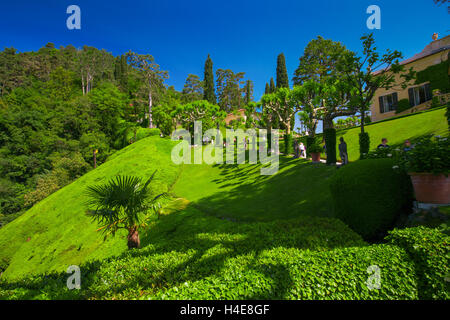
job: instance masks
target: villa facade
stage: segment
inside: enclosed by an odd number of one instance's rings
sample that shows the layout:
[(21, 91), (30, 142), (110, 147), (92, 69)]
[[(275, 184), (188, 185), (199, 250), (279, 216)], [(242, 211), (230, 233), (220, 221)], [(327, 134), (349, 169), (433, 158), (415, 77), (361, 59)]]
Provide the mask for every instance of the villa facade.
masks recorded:
[[(398, 87), (389, 90), (381, 89), (376, 91), (371, 107), (371, 117), (372, 121), (380, 121), (392, 117), (425, 110), (431, 106), (433, 95), (429, 80), (422, 83), (412, 84), (403, 90)], [(448, 60), (450, 49), (450, 36), (437, 40), (437, 34), (433, 34), (433, 41), (429, 44), (419, 53), (408, 59), (401, 62), (405, 67), (405, 71), (412, 67), (417, 72), (419, 72)], [(409, 104), (409, 108), (401, 112), (397, 112), (398, 102), (404, 99), (408, 100)], [(450, 100), (450, 93), (442, 93), (439, 97), (442, 104)], [(396, 79), (400, 83), (400, 78), (397, 74)], [(448, 68), (446, 74), (450, 74)]]

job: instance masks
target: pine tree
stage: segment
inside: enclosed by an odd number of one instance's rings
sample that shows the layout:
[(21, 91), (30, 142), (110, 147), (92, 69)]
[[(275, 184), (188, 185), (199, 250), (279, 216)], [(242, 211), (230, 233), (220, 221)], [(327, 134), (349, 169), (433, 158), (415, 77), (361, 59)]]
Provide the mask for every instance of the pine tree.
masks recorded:
[(265, 88), (265, 94), (269, 94), (270, 92), (270, 88), (268, 83), (266, 83)]
[(285, 57), (283, 53), (280, 53), (277, 58), (276, 79), (276, 87), (279, 88), (289, 88), (289, 83), (287, 71), (286, 66)]
[(276, 90), (276, 89), (273, 78), (271, 78), (270, 83), (270, 93), (274, 93)]
[(247, 106), (252, 100), (253, 102), (253, 83), (251, 80), (247, 80), (244, 89), (244, 101)]
[(213, 104), (217, 104), (216, 97), (214, 87), (214, 86), (213, 63), (211, 59), (209, 53), (206, 61), (204, 69), (204, 99)]

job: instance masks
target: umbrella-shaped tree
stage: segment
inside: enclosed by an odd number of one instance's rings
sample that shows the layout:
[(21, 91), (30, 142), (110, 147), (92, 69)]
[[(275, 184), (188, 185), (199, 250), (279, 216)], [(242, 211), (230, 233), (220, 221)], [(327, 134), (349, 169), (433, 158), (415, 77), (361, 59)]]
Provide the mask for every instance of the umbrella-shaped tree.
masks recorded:
[(147, 225), (148, 213), (157, 211), (160, 207), (160, 199), (167, 193), (161, 193), (155, 196), (150, 187), (150, 185), (156, 173), (156, 170), (149, 179), (145, 182), (139, 177), (127, 176), (118, 176), (107, 183), (103, 185), (88, 186), (87, 191), (88, 200), (87, 203), (88, 209), (87, 214), (100, 225), (99, 231), (103, 231), (105, 236), (112, 235), (114, 236), (119, 229), (126, 229), (128, 232), (128, 248), (140, 248), (140, 242), (138, 229)]

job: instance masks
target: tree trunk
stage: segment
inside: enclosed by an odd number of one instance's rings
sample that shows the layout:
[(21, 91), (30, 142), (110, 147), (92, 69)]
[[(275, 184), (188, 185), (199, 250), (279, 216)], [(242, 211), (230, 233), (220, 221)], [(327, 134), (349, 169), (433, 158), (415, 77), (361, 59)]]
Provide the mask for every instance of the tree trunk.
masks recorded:
[(128, 249), (136, 248), (140, 248), (140, 240), (137, 228), (135, 227), (131, 227), (133, 228), (129, 228), (129, 233), (127, 237), (128, 243)]
[(289, 118), (285, 124), (286, 130), (286, 134), (289, 135), (290, 135), (291, 131), (291, 119)]
[(85, 89), (84, 78), (82, 74), (81, 78), (82, 82), (82, 86), (83, 96), (86, 94), (85, 91)]
[(365, 129), (364, 126), (365, 122), (364, 115), (365, 117), (365, 112), (362, 112), (361, 117), (361, 133), (362, 133), (366, 132), (363, 130)]

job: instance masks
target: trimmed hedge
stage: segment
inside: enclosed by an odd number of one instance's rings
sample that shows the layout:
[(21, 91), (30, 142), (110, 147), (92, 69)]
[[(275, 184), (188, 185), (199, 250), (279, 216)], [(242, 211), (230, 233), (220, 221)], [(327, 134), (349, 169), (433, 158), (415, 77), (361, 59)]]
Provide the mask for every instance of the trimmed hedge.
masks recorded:
[(425, 228), (427, 227), (419, 227), (391, 231), (387, 239), (392, 244), (402, 247), (409, 253), (415, 264), (416, 273), (418, 277), (419, 291), (419, 299), (450, 299), (450, 271), (449, 267), (450, 253), (450, 237), (447, 235), (435, 229)]
[(394, 163), (392, 159), (368, 159), (355, 162), (341, 168), (331, 179), (330, 185), (335, 211), (335, 216), (342, 220), (365, 239), (373, 239), (385, 234), (392, 226), (402, 211), (412, 207), (413, 192), (411, 182), (409, 177), (406, 173), (393, 169)]
[(326, 163), (329, 164), (336, 164), (337, 160), (336, 155), (336, 130), (333, 128), (326, 128), (328, 129), (324, 129), (324, 138), (326, 146), (326, 157), (327, 155)]
[(370, 138), (368, 133), (366, 132), (362, 133), (359, 133), (359, 137), (360, 155), (360, 159), (364, 159), (367, 154), (369, 153), (370, 145)]
[(293, 138), (292, 134), (285, 134), (284, 137), (284, 153), (285, 155), (289, 155), (293, 153)]

